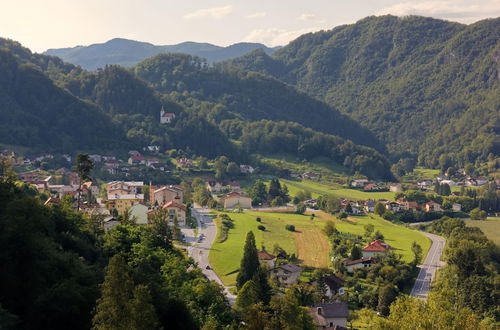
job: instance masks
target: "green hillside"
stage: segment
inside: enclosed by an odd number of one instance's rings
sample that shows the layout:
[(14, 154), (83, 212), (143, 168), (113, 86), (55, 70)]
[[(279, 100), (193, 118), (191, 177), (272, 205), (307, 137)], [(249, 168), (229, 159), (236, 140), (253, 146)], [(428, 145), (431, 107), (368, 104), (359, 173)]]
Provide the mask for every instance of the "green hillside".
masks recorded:
[(498, 155), (500, 151), (499, 131), (500, 87), (499, 81), (500, 63), (500, 19), (487, 19), (468, 26), (456, 23), (429, 18), (412, 16), (408, 17), (381, 16), (364, 18), (355, 24), (341, 26), (329, 31), (305, 34), (270, 56), (262, 52), (256, 51), (225, 63), (227, 67), (235, 66), (272, 75), (324, 101), (359, 121), (386, 143), (390, 151), (400, 156), (411, 155), (418, 158), (420, 164), (430, 167), (437, 166), (440, 155), (448, 155), (459, 165), (478, 159), (484, 161), (490, 153)]

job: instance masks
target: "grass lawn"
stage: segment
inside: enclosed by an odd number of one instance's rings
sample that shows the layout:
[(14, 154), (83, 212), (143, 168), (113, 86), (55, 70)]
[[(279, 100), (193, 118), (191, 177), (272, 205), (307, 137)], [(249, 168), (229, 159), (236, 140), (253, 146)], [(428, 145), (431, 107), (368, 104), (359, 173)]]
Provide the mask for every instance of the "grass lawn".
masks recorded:
[(488, 238), (497, 244), (500, 244), (500, 217), (491, 217), (486, 220), (465, 220), (466, 225), (470, 227), (479, 227), (484, 233)]
[(347, 198), (353, 200), (357, 200), (376, 199), (374, 200), (383, 199), (394, 200), (395, 194), (394, 192), (366, 192), (354, 189), (350, 189), (344, 188), (340, 185), (332, 183), (323, 183), (307, 180), (297, 181), (282, 179), (279, 180), (284, 184), (286, 184), (289, 189), (290, 196), (295, 196), (297, 192), (303, 190), (310, 191), (314, 198), (326, 194), (341, 198)]
[[(243, 254), (243, 248), (247, 232), (251, 230), (255, 233), (257, 248), (259, 249), (264, 245), (268, 251), (272, 253), (274, 244), (278, 244), (290, 254), (295, 253), (304, 265), (316, 267), (329, 267), (330, 244), (322, 231), (325, 222), (331, 220), (335, 221), (338, 231), (356, 234), (363, 234), (364, 230), (363, 226), (368, 223), (372, 223), (385, 237), (385, 241), (393, 247), (396, 253), (402, 254), (406, 261), (410, 261), (413, 257), (411, 251), (411, 245), (414, 240), (423, 247), (424, 256), (430, 247), (430, 241), (424, 236), (408, 228), (393, 224), (375, 215), (360, 217), (353, 217), (348, 221), (339, 221), (332, 216), (320, 211), (315, 211), (315, 220), (310, 220), (310, 216), (284, 213), (248, 212), (237, 214), (229, 214), (234, 221), (235, 227), (229, 231), (228, 239), (224, 243), (214, 242), (209, 255), (209, 260), (214, 269), (226, 285), (234, 285), (239, 264)], [(265, 233), (257, 229), (258, 223), (255, 217), (260, 217), (266, 229)], [(296, 225), (296, 232), (290, 232), (285, 229), (286, 224)]]

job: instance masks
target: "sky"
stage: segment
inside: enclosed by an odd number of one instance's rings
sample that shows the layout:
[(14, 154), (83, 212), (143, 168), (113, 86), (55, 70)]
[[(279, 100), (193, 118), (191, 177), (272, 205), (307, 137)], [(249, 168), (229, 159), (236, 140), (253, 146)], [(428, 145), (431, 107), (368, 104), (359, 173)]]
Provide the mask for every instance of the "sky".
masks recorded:
[(269, 46), (285, 45), (300, 35), (309, 32), (331, 29), (338, 25), (354, 23), (358, 20), (371, 15), (393, 14), (398, 16), (415, 15), (435, 17), (468, 24), (482, 19), (500, 16), (500, 0), (438, 0), (416, 1), (392, 0), (281, 0), (186, 0), (182, 1), (164, 0), (0, 0), (0, 37), (14, 39), (34, 51), (42, 52), (50, 48), (59, 48), (105, 42), (118, 37), (148, 42), (158, 45), (169, 45), (187, 41), (206, 42), (224, 46), (243, 41), (264, 43)]

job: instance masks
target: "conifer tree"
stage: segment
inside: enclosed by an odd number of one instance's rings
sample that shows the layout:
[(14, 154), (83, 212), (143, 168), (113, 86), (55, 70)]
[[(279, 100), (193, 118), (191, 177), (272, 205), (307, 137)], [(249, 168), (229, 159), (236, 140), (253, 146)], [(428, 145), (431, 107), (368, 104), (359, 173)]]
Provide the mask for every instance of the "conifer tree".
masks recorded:
[(252, 231), (247, 233), (246, 240), (244, 248), (244, 253), (243, 257), (241, 261), (239, 272), (237, 276), (237, 288), (241, 289), (246, 282), (252, 279), (260, 266), (258, 259), (258, 254), (255, 241), (255, 237)]
[(244, 311), (250, 306), (259, 302), (259, 298), (258, 289), (256, 283), (252, 280), (248, 280), (242, 287), (239, 291), (237, 296), (236, 303), (237, 308)]
[(157, 329), (159, 325), (158, 318), (154, 307), (152, 303), (152, 299), (149, 288), (145, 285), (138, 285), (134, 290), (134, 298), (131, 303), (131, 308), (132, 328), (135, 330), (148, 330)]
[(129, 274), (129, 270), (125, 261), (121, 255), (116, 255), (111, 258), (107, 267), (104, 281), (101, 287), (101, 297), (97, 302), (95, 313), (93, 320), (93, 328), (101, 330), (112, 330), (131, 329), (132, 322), (131, 311), (131, 301), (133, 297), (133, 282)]

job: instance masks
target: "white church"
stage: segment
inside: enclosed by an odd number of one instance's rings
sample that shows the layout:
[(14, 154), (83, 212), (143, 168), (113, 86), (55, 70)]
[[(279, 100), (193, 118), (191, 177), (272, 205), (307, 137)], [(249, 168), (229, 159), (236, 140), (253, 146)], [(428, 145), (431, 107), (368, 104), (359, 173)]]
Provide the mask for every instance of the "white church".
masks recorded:
[(162, 107), (160, 113), (160, 123), (163, 124), (170, 124), (175, 118), (175, 114), (173, 113), (166, 113), (162, 105)]

